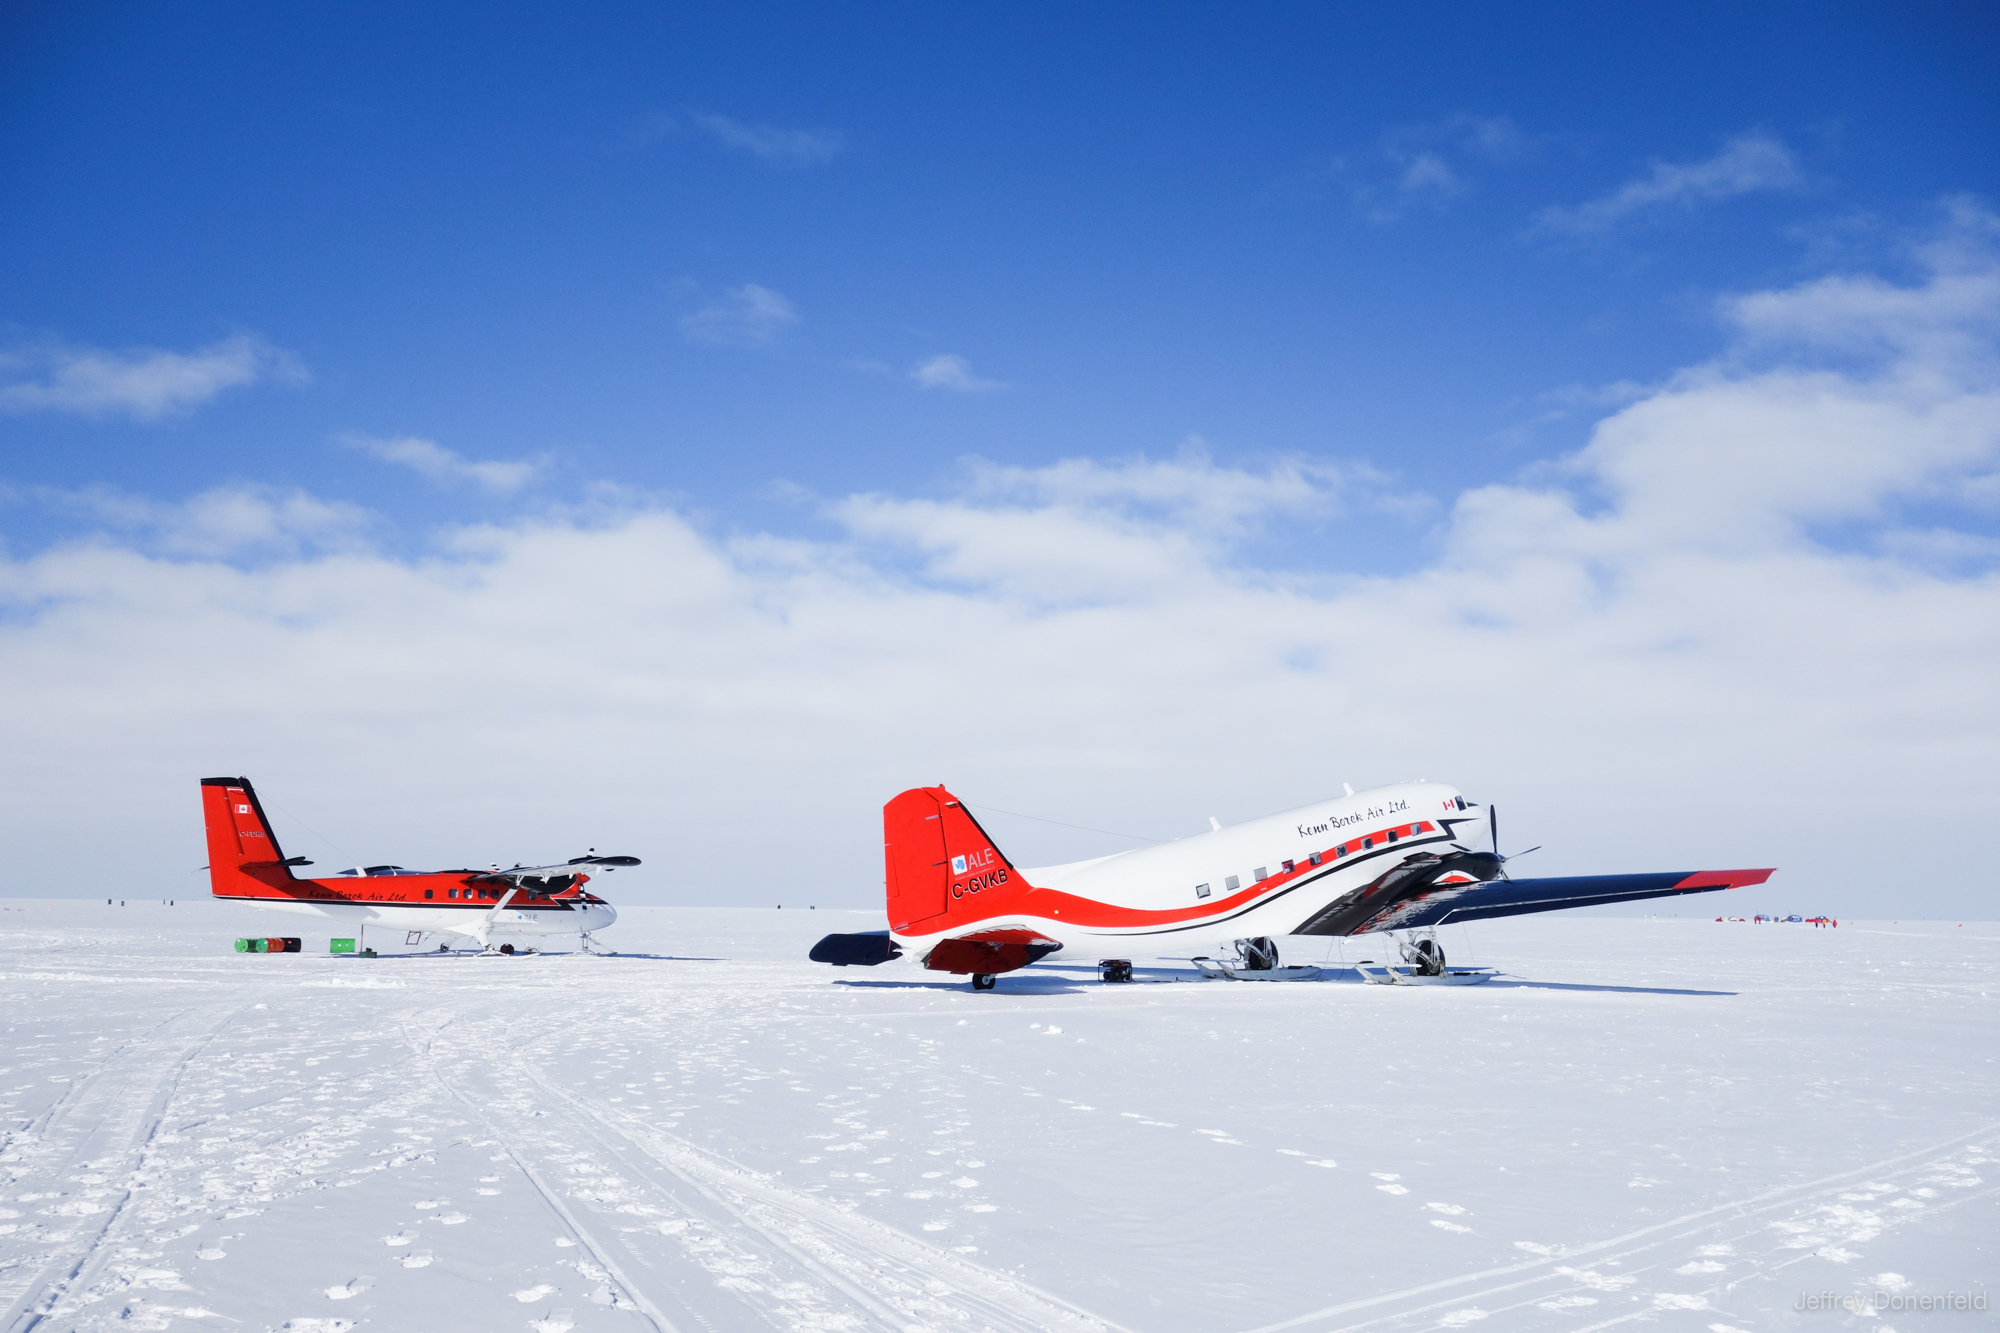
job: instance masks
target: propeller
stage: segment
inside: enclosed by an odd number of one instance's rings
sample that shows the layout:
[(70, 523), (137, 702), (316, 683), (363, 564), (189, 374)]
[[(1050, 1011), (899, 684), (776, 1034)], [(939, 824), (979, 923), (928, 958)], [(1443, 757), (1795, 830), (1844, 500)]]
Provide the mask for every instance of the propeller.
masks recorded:
[(1503, 864), (1508, 861), (1541, 849), (1539, 844), (1524, 851), (1508, 855), (1501, 854), (1498, 850), (1497, 821), (1497, 806), (1489, 803), (1489, 830), (1493, 855)]

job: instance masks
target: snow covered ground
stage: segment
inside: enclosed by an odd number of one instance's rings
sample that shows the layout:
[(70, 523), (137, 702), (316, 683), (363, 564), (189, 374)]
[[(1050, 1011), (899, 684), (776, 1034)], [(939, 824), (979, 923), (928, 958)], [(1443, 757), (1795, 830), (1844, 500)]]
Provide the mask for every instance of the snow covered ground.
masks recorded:
[[(0, 914), (0, 1328), (389, 1330), (1122, 1329), (1135, 1331), (1513, 1329), (1992, 1328), (1993, 1312), (1798, 1313), (1800, 1294), (1981, 1292), (2000, 1272), (2000, 929), (1988, 923), (1843, 923), (1840, 929), (1547, 916), (1445, 932), (1453, 961), (1496, 964), (1509, 975), (1484, 987), (1408, 989), (1355, 985), (1350, 971), (1291, 986), (1195, 981), (1184, 963), (1141, 969), (1144, 985), (1104, 986), (1090, 969), (1034, 969), (985, 994), (903, 964), (835, 971), (803, 960), (818, 934), (873, 925), (863, 913), (629, 908), (604, 940), (624, 956), (331, 958), (314, 924), (216, 903), (10, 902)], [(235, 935), (304, 932), (301, 955), (235, 955)], [(1286, 940), (1286, 962), (1343, 956), (1325, 941)]]

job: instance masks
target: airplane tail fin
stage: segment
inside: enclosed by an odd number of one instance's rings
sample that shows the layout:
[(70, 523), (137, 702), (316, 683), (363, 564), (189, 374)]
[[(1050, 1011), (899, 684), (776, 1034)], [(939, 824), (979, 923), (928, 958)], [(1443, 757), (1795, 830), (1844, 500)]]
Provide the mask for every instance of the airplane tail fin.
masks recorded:
[(906, 790), (884, 806), (886, 905), (891, 926), (898, 934), (930, 934), (947, 928), (953, 919), (990, 915), (995, 902), (1028, 887), (1006, 857), (959, 799), (942, 786)]
[(212, 896), (228, 898), (260, 898), (289, 897), (293, 865), (310, 864), (302, 858), (286, 859), (247, 777), (214, 777), (201, 780)]

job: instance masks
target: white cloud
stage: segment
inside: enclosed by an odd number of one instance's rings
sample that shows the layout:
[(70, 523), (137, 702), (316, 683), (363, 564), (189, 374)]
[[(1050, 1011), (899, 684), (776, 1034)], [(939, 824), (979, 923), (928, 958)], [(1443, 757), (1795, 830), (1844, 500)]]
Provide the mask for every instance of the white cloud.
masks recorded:
[(1398, 187), (1406, 196), (1429, 192), (1442, 196), (1449, 196), (1462, 192), (1467, 186), (1438, 153), (1425, 151), (1409, 155), (1403, 162)]
[(780, 293), (753, 283), (731, 291), (724, 298), (687, 315), (679, 321), (683, 336), (690, 341), (723, 346), (758, 348), (773, 345), (782, 333), (800, 322), (800, 318), (791, 302)]
[[(0, 825), (24, 882), (88, 890), (128, 883), (132, 868), (201, 864), (190, 784), (204, 772), (242, 771), (360, 855), (419, 866), (567, 854), (586, 841), (650, 858), (616, 889), (728, 902), (747, 886), (746, 857), (789, 876), (822, 904), (879, 902), (879, 804), (901, 787), (944, 780), (975, 802), (1167, 838), (1358, 785), (1426, 774), (1498, 802), (1544, 873), (1781, 865), (1760, 907), (1908, 916), (1981, 907), (1982, 829), (2000, 733), (2000, 582), (1985, 521), (1950, 508), (1966, 484), (2000, 469), (2000, 375), (1964, 348), (1997, 312), (1968, 293), (1974, 265), (1837, 301), (1815, 282), (1753, 296), (1745, 343), (1611, 411), (1578, 454), (1457, 498), (1422, 564), (1403, 573), (1342, 572), (1352, 522), (1396, 486), (1365, 471), (1297, 461), (1229, 468), (1200, 455), (975, 467), (947, 494), (850, 496), (827, 505), (833, 537), (724, 536), (651, 501), (452, 530), (417, 558), (353, 549), (233, 564), (100, 541), (0, 562), (0, 749), (21, 759), (0, 781)], [(1116, 848), (1060, 829), (995, 828), (1027, 865)], [(1850, 363), (1790, 362), (1772, 330), (1802, 330), (1856, 351)], [(60, 851), (88, 837), (105, 856), (82, 863)]]
[(1534, 154), (1539, 144), (1507, 118), (1459, 114), (1437, 122), (1399, 127), (1385, 134), (1377, 147), (1380, 162), (1389, 169), (1386, 179), (1363, 182), (1353, 187), (1354, 198), (1373, 222), (1391, 222), (1417, 210), (1438, 211), (1454, 198), (1472, 191), (1476, 176), (1497, 167), (1514, 165)]
[(12, 412), (55, 411), (90, 417), (123, 416), (147, 422), (197, 407), (226, 390), (270, 378), (299, 381), (307, 377), (295, 357), (251, 335), (236, 335), (187, 354), (144, 347), (121, 350), (60, 346), (0, 352), (0, 409)]
[(380, 438), (357, 434), (340, 436), (342, 443), (369, 453), (385, 461), (408, 467), (431, 480), (443, 483), (466, 482), (496, 493), (517, 490), (533, 479), (547, 464), (544, 458), (510, 461), (470, 461), (430, 440), (417, 437)]
[(1570, 208), (1551, 207), (1538, 214), (1537, 223), (1546, 230), (1579, 233), (1600, 232), (1635, 214), (1667, 206), (1687, 207), (1753, 192), (1789, 188), (1801, 183), (1802, 173), (1792, 153), (1776, 136), (1754, 131), (1729, 140), (1715, 155), (1694, 163), (1654, 162), (1648, 175), (1632, 180), (1609, 194)]
[(748, 152), (768, 162), (786, 165), (811, 165), (827, 161), (838, 155), (845, 148), (845, 137), (838, 131), (824, 128), (800, 129), (748, 124), (720, 114), (700, 114), (691, 118), (699, 128), (724, 146)]
[(857, 494), (828, 508), (857, 542), (886, 551), (918, 553), (925, 577), (949, 583), (983, 585), (1046, 607), (1150, 596), (1193, 580), (1207, 582), (1234, 546), (1272, 518), (1330, 518), (1347, 510), (1349, 495), (1379, 480), (1373, 473), (1287, 459), (1263, 471), (1218, 467), (1202, 453), (1189, 452), (1176, 459), (1065, 460), (1044, 467), (1022, 468), (972, 460), (960, 495), (940, 500)]
[(976, 376), (966, 358), (955, 354), (939, 354), (919, 363), (910, 371), (910, 378), (924, 389), (940, 388), (963, 393), (985, 393), (1007, 388), (1005, 383)]
[(35, 495), (45, 506), (101, 524), (100, 545), (115, 534), (138, 548), (157, 554), (207, 558), (296, 556), (303, 552), (353, 551), (362, 548), (374, 520), (365, 510), (342, 502), (323, 501), (299, 489), (252, 485), (234, 485), (211, 489), (179, 502), (164, 502), (102, 485), (73, 491), (43, 489)]

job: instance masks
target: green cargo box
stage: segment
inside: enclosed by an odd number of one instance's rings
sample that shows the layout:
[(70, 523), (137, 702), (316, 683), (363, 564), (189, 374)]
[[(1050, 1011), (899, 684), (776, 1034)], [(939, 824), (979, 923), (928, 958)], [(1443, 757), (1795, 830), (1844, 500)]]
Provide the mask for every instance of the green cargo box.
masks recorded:
[(269, 942), (264, 938), (240, 938), (235, 941), (235, 951), (240, 952), (267, 952)]
[(330, 954), (356, 954), (356, 940), (351, 938), (332, 938), (329, 943)]

